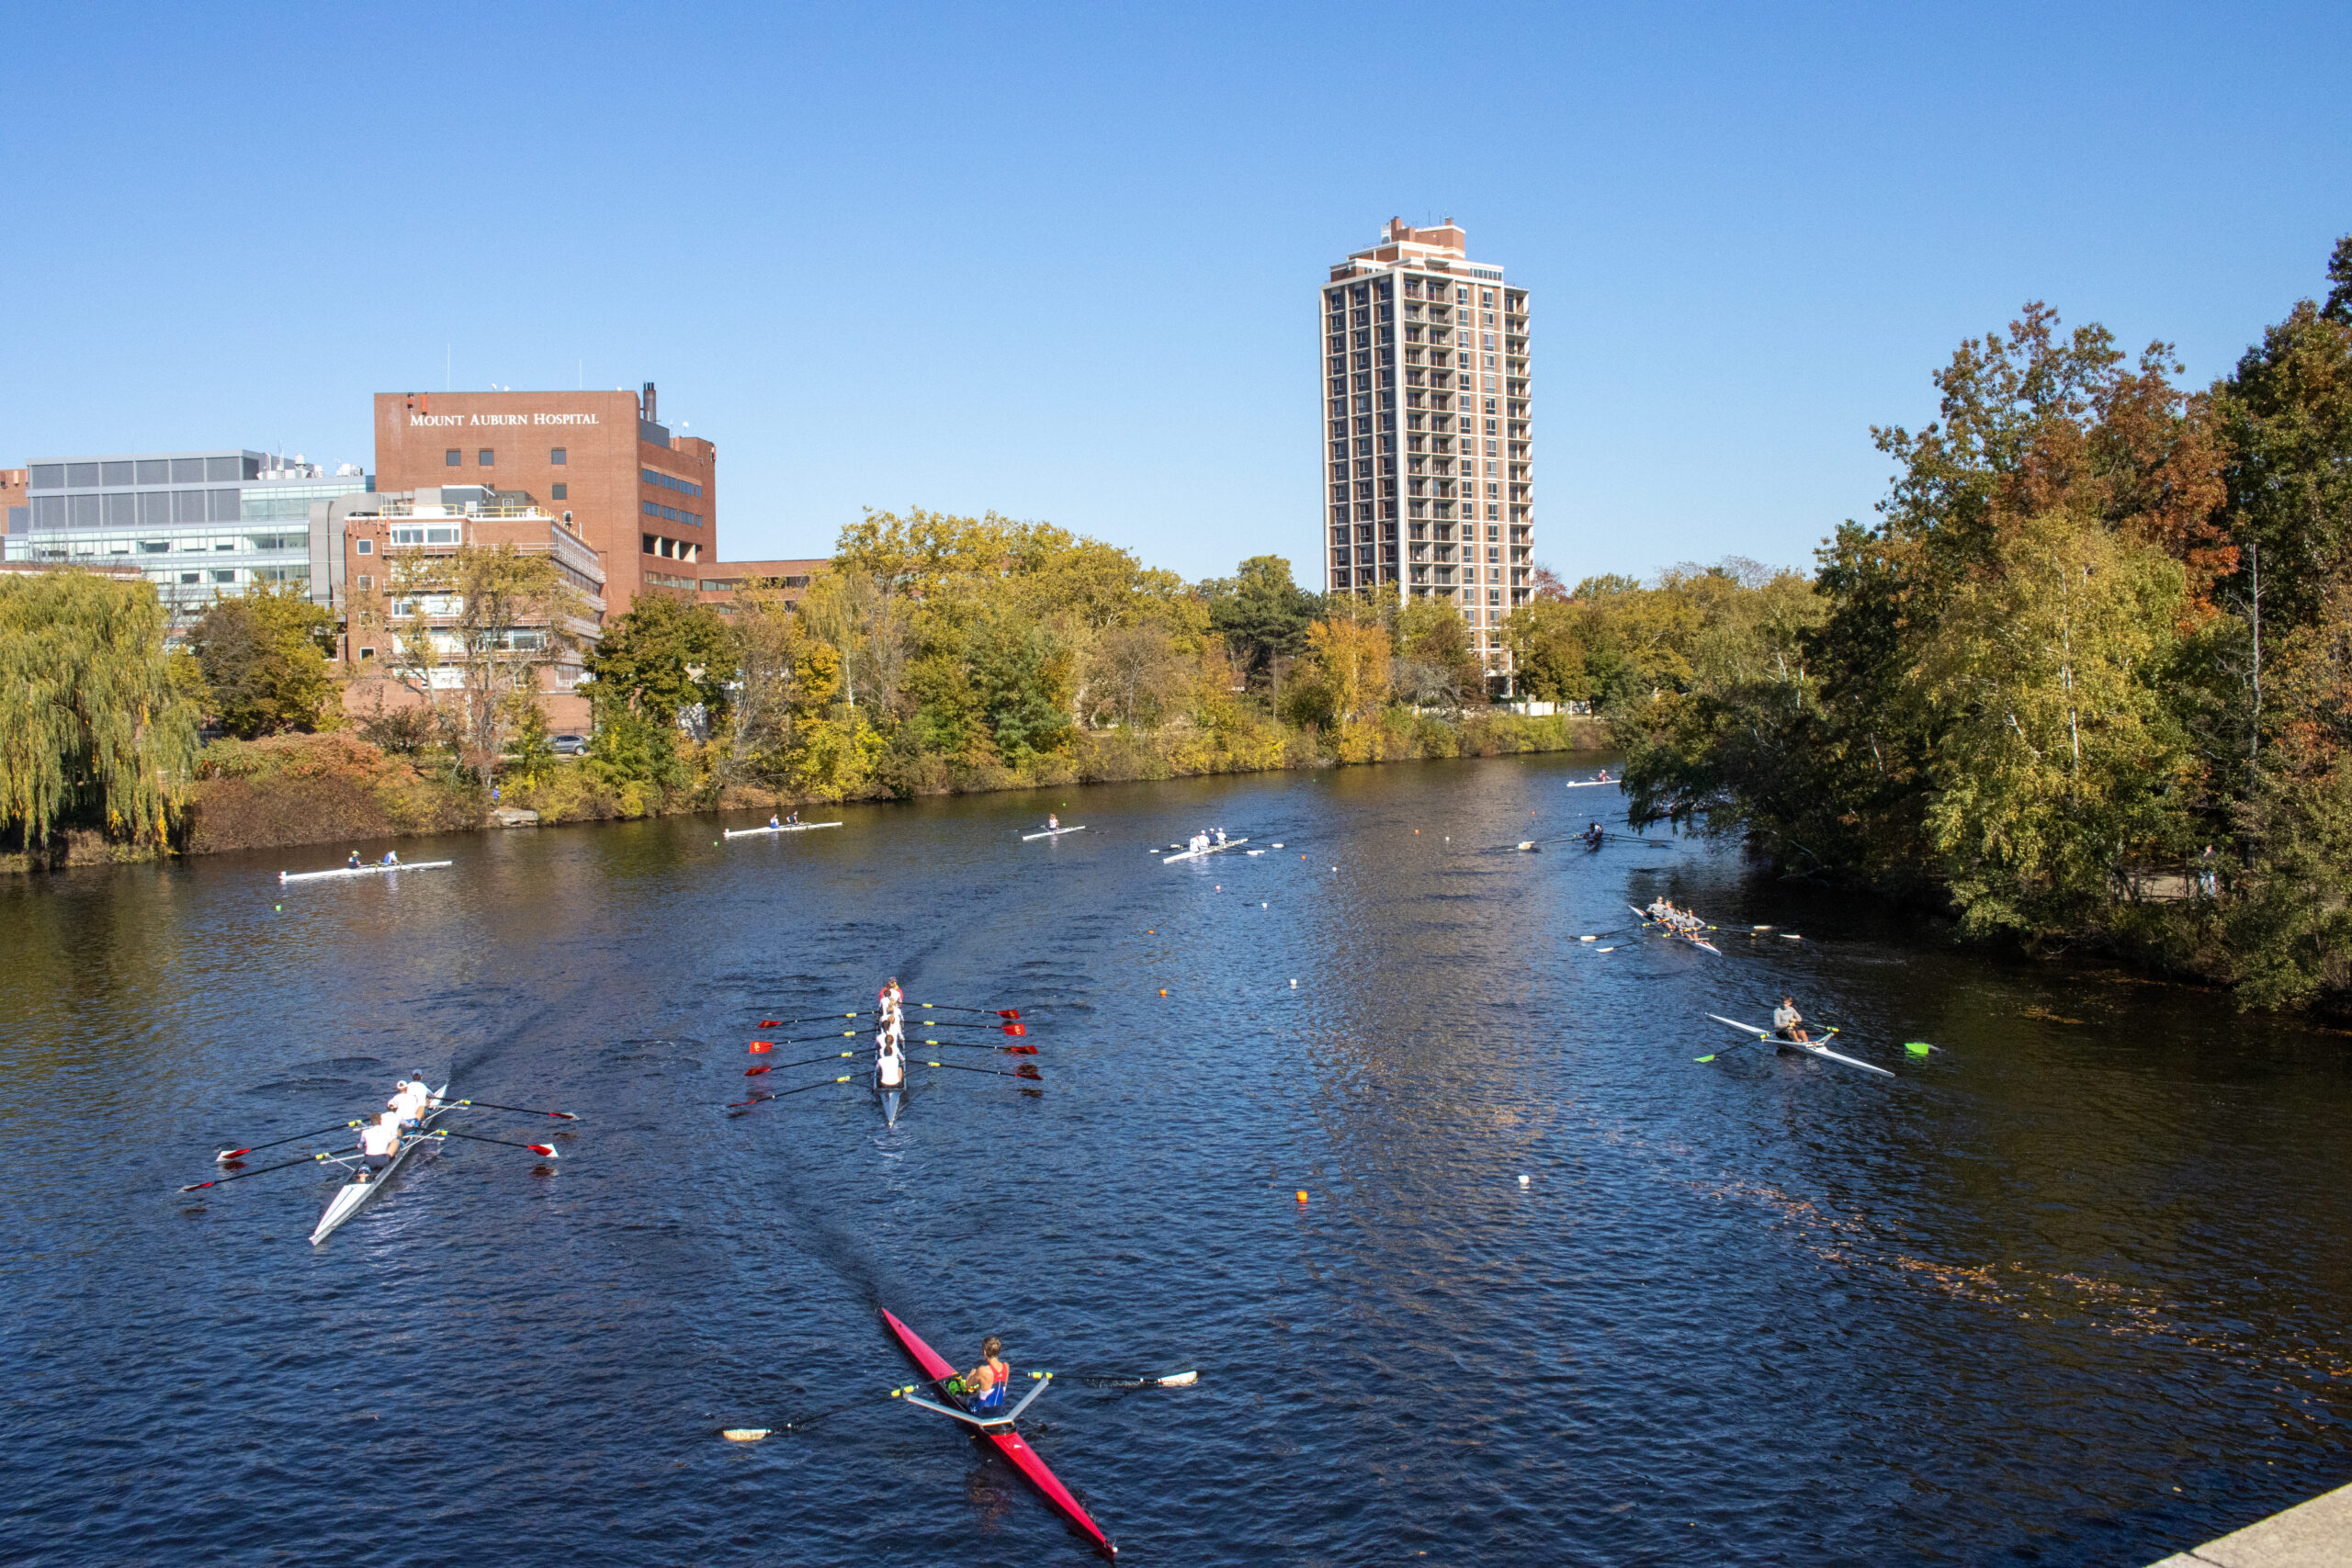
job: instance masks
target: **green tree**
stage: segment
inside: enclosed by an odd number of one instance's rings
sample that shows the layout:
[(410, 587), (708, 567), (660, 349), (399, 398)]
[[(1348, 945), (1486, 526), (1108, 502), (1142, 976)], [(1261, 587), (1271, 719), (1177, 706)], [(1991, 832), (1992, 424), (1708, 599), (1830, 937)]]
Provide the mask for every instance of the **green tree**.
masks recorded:
[(673, 723), (698, 706), (715, 729), (722, 726), (739, 657), (735, 637), (723, 618), (707, 605), (685, 603), (664, 594), (650, 593), (638, 596), (628, 612), (612, 623), (582, 661), (603, 699), (619, 701), (646, 717)]
[(290, 582), (255, 586), (244, 595), (217, 599), (189, 629), (188, 642), (202, 675), (207, 708), (227, 734), (244, 739), (288, 731), (306, 732), (336, 726), (339, 691), (320, 645), (333, 637), (335, 621), (333, 612), (310, 601), (305, 584)]
[(1208, 626), (1224, 637), (1253, 682), (1271, 682), (1273, 660), (1296, 657), (1306, 649), (1309, 625), (1318, 611), (1317, 600), (1295, 584), (1289, 561), (1283, 557), (1265, 555), (1243, 559), (1235, 578), (1206, 582)]
[(405, 554), (397, 559), (389, 594), (402, 622), (394, 667), (408, 685), (438, 711), (459, 745), (458, 761), (488, 791), (521, 694), (537, 694), (545, 670), (578, 645), (582, 631), (589, 626), (580, 594), (549, 555), (503, 546), (467, 546), (447, 555)]
[(0, 680), (12, 696), (0, 706), (0, 830), (29, 852), (42, 852), (59, 830), (86, 827), (134, 843), (162, 843), (178, 822), (196, 753), (196, 713), (174, 683), (165, 646), (166, 618), (152, 586), (75, 571), (0, 577)]

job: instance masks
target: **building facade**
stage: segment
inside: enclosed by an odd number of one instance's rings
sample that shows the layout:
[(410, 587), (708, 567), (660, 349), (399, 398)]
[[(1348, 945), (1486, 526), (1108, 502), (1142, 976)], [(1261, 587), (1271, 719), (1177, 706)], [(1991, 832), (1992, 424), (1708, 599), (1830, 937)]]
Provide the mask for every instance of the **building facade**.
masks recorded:
[[(462, 684), (456, 625), (462, 605), (451, 595), (402, 593), (403, 564), (470, 548), (503, 547), (550, 557), (576, 600), (575, 615), (528, 619), (511, 629), (507, 652), (539, 664), (538, 687), (550, 724), (560, 729), (584, 729), (590, 719), (587, 699), (574, 690), (582, 682), (584, 658), (600, 637), (605, 616), (607, 575), (597, 552), (569, 521), (525, 493), (469, 485), (424, 487), (407, 492), (377, 494), (333, 506), (346, 604), (341, 651), (351, 675), (345, 705), (358, 715), (421, 705)], [(435, 657), (406, 644), (421, 624)]]
[(1502, 267), (1468, 261), (1465, 232), (1450, 220), (1436, 228), (1416, 229), (1392, 219), (1378, 243), (1333, 266), (1317, 300), (1324, 351), (1324, 556), (1327, 591), (1447, 600), (1460, 608), (1491, 677), (1508, 678), (1510, 665), (1500, 630), (1511, 609), (1530, 598), (1534, 525), (1528, 292), (1507, 284)]
[(24, 529), (6, 536), (5, 558), (36, 564), (136, 567), (156, 588), (177, 636), (218, 598), (243, 593), (256, 584), (299, 582), (317, 603), (332, 604), (325, 582), (313, 582), (310, 516), (311, 502), (368, 491), (370, 480), (353, 464), (331, 473), (298, 455), (289, 458), (247, 450), (107, 455), (33, 459), (27, 468)]
[(603, 555), (613, 614), (624, 613), (639, 592), (668, 592), (691, 600), (697, 596), (700, 565), (718, 559), (714, 444), (700, 438), (675, 436), (658, 421), (655, 387), (649, 381), (641, 391), (379, 393), (375, 400), (378, 483), (387, 491), (471, 485), (524, 491), (558, 518), (568, 516), (578, 536)]
[(823, 558), (756, 561), (705, 563), (698, 580), (697, 599), (722, 615), (733, 615), (738, 596), (746, 591), (763, 590), (775, 592), (787, 609), (796, 609), (817, 576), (830, 570), (831, 561)]

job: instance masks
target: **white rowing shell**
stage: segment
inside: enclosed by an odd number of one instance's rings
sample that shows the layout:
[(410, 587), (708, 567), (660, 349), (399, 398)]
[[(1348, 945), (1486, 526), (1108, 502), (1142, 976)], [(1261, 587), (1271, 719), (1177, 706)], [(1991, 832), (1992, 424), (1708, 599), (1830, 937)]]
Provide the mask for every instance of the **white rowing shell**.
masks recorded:
[(841, 821), (822, 823), (787, 824), (771, 827), (762, 827), (750, 829), (724, 829), (726, 838), (747, 836), (777, 834), (843, 826)]
[(375, 864), (312, 872), (280, 872), (277, 876), (281, 884), (296, 881), (351, 877), (387, 874), (401, 871), (447, 867), (453, 864), (453, 861), (445, 860), (440, 862), (403, 863), (393, 864)]
[(1085, 830), (1085, 825), (1076, 825), (1069, 827), (1021, 835), (1024, 841), (1057, 836), (1063, 834)]
[(1221, 844), (1212, 844), (1199, 851), (1189, 851), (1163, 857), (1163, 864), (1174, 863), (1178, 861), (1199, 858), (1225, 850), (1234, 849), (1250, 841), (1248, 838), (1234, 838)]
[(1781, 1039), (1771, 1032), (1758, 1029), (1754, 1026), (1717, 1015), (1708, 1014), (1709, 1018), (1779, 1047), (1804, 1052), (1881, 1076), (1896, 1077), (1890, 1070), (1836, 1052), (1821, 1045)]

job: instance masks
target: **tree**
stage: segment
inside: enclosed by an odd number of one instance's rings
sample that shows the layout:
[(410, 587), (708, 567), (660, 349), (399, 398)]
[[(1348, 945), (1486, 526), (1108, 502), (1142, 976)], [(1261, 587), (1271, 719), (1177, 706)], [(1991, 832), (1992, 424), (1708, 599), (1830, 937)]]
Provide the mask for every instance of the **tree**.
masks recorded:
[(0, 577), (0, 681), (10, 696), (0, 707), (0, 831), (36, 853), (61, 829), (86, 827), (134, 843), (162, 843), (178, 822), (197, 749), (196, 712), (175, 686), (165, 646), (166, 617), (152, 586), (71, 571)]
[(1197, 652), (1188, 652), (1163, 626), (1147, 625), (1115, 626), (1102, 634), (1091, 649), (1088, 668), (1088, 689), (1101, 694), (1102, 710), (1114, 715), (1118, 722), (1131, 728), (1156, 723), (1163, 712), (1189, 694), (1195, 677)]
[(244, 595), (216, 600), (189, 629), (188, 641), (203, 677), (207, 708), (228, 734), (244, 739), (286, 731), (311, 731), (334, 726), (328, 707), (340, 694), (320, 646), (322, 637), (332, 637), (335, 621), (333, 612), (310, 601), (305, 584), (290, 582), (256, 586)]
[(1308, 626), (1317, 611), (1317, 599), (1296, 586), (1286, 558), (1265, 554), (1241, 561), (1236, 578), (1206, 582), (1209, 626), (1226, 638), (1253, 680), (1270, 679), (1274, 659), (1297, 656), (1306, 646)]
[[(1485, 695), (1485, 664), (1473, 648), (1471, 632), (1458, 607), (1449, 599), (1426, 598), (1409, 601), (1396, 615), (1396, 679), (1400, 693), (1418, 705), (1459, 708), (1471, 692)], [(1413, 690), (1408, 694), (1402, 689), (1408, 678)]]
[(685, 603), (664, 594), (641, 594), (633, 603), (629, 611), (613, 622), (583, 660), (600, 699), (620, 702), (650, 721), (685, 725), (697, 712), (708, 725), (722, 728), (739, 654), (736, 638), (725, 621), (707, 605)]
[(449, 555), (408, 554), (398, 558), (390, 596), (404, 624), (397, 644), (396, 670), (407, 684), (442, 713), (459, 743), (460, 760), (488, 789), (520, 693), (537, 693), (541, 671), (578, 644), (580, 632), (590, 625), (579, 595), (549, 556), (500, 547), (465, 547)]
[(1589, 612), (1568, 600), (1539, 597), (1514, 608), (1506, 623), (1505, 633), (1521, 688), (1530, 697), (1544, 702), (1585, 701), (1593, 694), (1588, 667), (1589, 656), (1581, 633)]
[(1374, 713), (1389, 699), (1392, 649), (1388, 631), (1375, 623), (1341, 618), (1312, 621), (1306, 635), (1306, 650), (1292, 677), (1297, 694), (1288, 701), (1295, 718), (1345, 727)]

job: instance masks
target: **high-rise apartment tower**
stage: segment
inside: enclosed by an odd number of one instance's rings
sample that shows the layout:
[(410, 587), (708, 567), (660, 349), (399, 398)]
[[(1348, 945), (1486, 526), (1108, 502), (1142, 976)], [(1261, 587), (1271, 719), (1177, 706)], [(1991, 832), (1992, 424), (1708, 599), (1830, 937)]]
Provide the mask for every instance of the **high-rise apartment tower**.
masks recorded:
[(1392, 219), (1380, 243), (1332, 267), (1319, 301), (1325, 348), (1326, 575), (1329, 591), (1446, 598), (1459, 606), (1493, 677), (1510, 673), (1499, 630), (1510, 609), (1530, 597), (1533, 519), (1528, 292), (1507, 285), (1502, 268), (1468, 261), (1464, 231), (1449, 220), (1435, 228), (1416, 229)]

